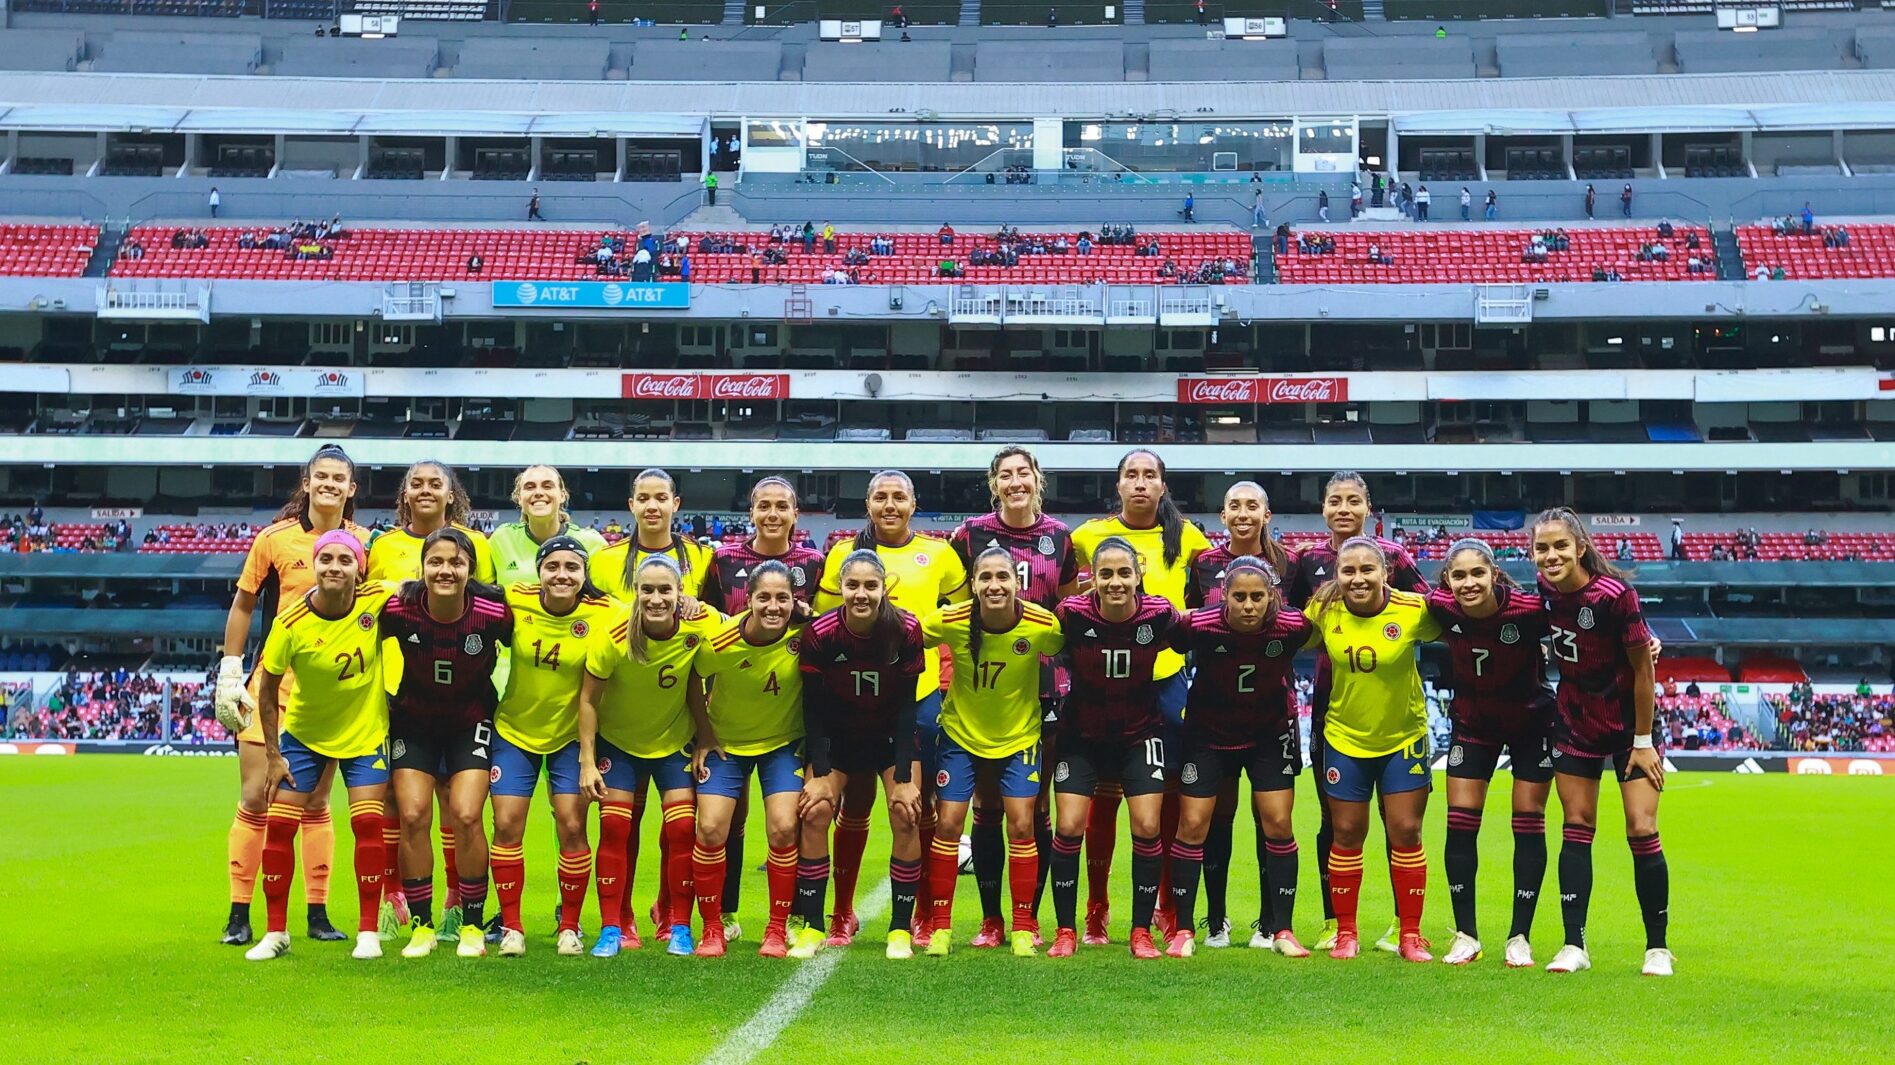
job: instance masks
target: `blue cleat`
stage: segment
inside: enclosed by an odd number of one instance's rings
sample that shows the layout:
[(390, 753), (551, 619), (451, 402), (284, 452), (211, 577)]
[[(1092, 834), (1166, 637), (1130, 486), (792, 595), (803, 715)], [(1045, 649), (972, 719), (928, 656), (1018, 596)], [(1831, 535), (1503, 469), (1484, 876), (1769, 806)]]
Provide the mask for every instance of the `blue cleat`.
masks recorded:
[(689, 956), (694, 953), (695, 947), (691, 926), (687, 924), (673, 924), (667, 944), (667, 953), (673, 955)]
[(614, 958), (621, 952), (621, 930), (615, 926), (606, 926), (600, 930), (598, 937), (590, 953), (594, 958)]

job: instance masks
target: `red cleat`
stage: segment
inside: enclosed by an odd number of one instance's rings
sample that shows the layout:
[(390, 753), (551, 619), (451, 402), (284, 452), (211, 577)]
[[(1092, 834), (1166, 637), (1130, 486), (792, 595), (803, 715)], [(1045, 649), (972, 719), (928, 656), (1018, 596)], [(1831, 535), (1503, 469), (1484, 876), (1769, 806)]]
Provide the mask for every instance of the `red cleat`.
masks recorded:
[(1047, 950), (1046, 957), (1063, 958), (1074, 956), (1078, 940), (1076, 930), (1069, 928), (1062, 928), (1057, 930), (1053, 944)]
[(1135, 928), (1130, 932), (1129, 943), (1131, 955), (1137, 959), (1155, 959), (1163, 956), (1154, 941), (1150, 928)]
[(662, 914), (656, 902), (654, 902), (650, 911), (650, 915), (654, 928), (654, 940), (661, 943), (669, 942), (671, 922)]
[(1411, 962), (1424, 963), (1432, 961), (1433, 957), (1428, 948), (1427, 941), (1418, 933), (1403, 933), (1399, 939), (1398, 953), (1403, 960)]
[(1165, 953), (1168, 957), (1177, 958), (1189, 958), (1195, 954), (1195, 937), (1193, 931), (1180, 929), (1173, 932), (1168, 938), (1168, 945)]
[(1037, 948), (1043, 947), (1044, 943), (1040, 929), (1037, 925), (1032, 929), (1033, 945)]
[(1002, 921), (997, 918), (985, 918), (982, 923), (980, 930), (969, 942), (969, 946), (979, 948), (993, 948), (1001, 946), (1006, 941), (1006, 934)]
[(701, 939), (697, 944), (693, 952), (696, 957), (722, 957), (726, 954), (727, 944), (723, 927), (721, 921), (712, 921), (707, 923)]
[(929, 921), (918, 918), (911, 919), (911, 940), (915, 949), (924, 950), (930, 945), (934, 929)]
[(1354, 931), (1339, 931), (1336, 936), (1335, 944), (1329, 953), (1332, 958), (1344, 960), (1352, 960), (1359, 956), (1360, 950), (1359, 934)]
[(787, 954), (786, 926), (782, 923), (773, 921), (767, 925), (758, 952), (759, 957), (774, 958), (785, 958)]
[(1107, 929), (1109, 922), (1109, 904), (1102, 902), (1088, 903), (1085, 919), (1085, 933), (1082, 941), (1087, 945), (1094, 946), (1108, 945), (1110, 941)]
[(621, 944), (621, 950), (637, 950), (642, 948), (642, 939), (634, 921), (628, 923), (622, 927)]
[(1152, 928), (1157, 939), (1169, 941), (1178, 930), (1175, 911), (1168, 907), (1158, 907), (1154, 911)]
[(1310, 950), (1302, 945), (1293, 932), (1287, 928), (1276, 933), (1273, 942), (1273, 950), (1282, 956), (1294, 958), (1302, 958), (1310, 956)]
[(828, 947), (848, 947), (861, 926), (859, 920), (853, 912), (835, 914), (831, 916), (831, 932), (824, 944)]

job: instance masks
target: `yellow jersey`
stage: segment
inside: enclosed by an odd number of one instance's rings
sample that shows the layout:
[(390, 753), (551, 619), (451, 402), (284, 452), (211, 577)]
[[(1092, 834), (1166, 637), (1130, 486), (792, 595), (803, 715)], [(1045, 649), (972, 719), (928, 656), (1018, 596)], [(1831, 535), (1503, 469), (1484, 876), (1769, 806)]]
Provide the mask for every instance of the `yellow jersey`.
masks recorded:
[(983, 631), (978, 664), (972, 657), (969, 635), (976, 603), (962, 602), (948, 606), (923, 621), (923, 635), (929, 646), (946, 645), (954, 666), (939, 726), (968, 753), (980, 758), (1005, 758), (1029, 749), (1040, 741), (1043, 712), (1040, 700), (1040, 656), (1058, 654), (1065, 645), (1060, 623), (1053, 613), (1033, 603), (1023, 602), (1021, 618), (1007, 631)]
[(632, 656), (629, 645), (631, 610), (621, 607), (607, 629), (594, 634), (587, 646), (586, 669), (591, 675), (607, 682), (597, 707), (599, 735), (630, 757), (661, 758), (687, 750), (696, 731), (687, 703), (696, 652), (722, 626), (723, 616), (707, 608), (695, 619), (680, 622), (670, 638), (647, 638), (643, 663)]
[(387, 737), (389, 722), (385, 691), (380, 682), (380, 612), (394, 591), (392, 586), (380, 583), (358, 585), (348, 612), (332, 619), (317, 612), (306, 597), (278, 615), (260, 658), (264, 669), (280, 677), (294, 670), (301, 680), (288, 700), (282, 728), (318, 754), (332, 758), (351, 758), (379, 752)]
[(506, 656), (509, 666), (506, 690), (495, 713), (495, 728), (506, 741), (533, 754), (551, 754), (577, 740), (578, 697), (590, 638), (608, 628), (625, 606), (607, 597), (583, 598), (566, 615), (552, 615), (542, 604), (538, 583), (519, 583), (509, 586), (504, 593), (513, 618), (513, 639)]
[(632, 597), (627, 589), (626, 570), (629, 558), (635, 564), (651, 554), (665, 554), (678, 563), (682, 571), (681, 592), (694, 598), (699, 595), (706, 574), (711, 567), (712, 549), (688, 537), (674, 534), (671, 544), (657, 552), (638, 546), (635, 530), (621, 540), (589, 555), (588, 572), (594, 584), (607, 593), (629, 602)]
[[(403, 527), (382, 532), (368, 548), (368, 579), (391, 581), (419, 580), (422, 575), (422, 550), (426, 536), (417, 536)], [(495, 579), (495, 569), (489, 540), (480, 531), (461, 525), (455, 525), (473, 544), (475, 557), (470, 573), (470, 579), (491, 584)]]
[[(943, 602), (955, 602), (968, 598), (966, 567), (947, 540), (913, 533), (901, 547), (876, 543), (875, 549), (887, 572), (889, 598), (895, 606), (922, 619), (934, 614)], [(840, 574), (842, 563), (855, 549), (854, 537), (837, 542), (827, 556), (814, 607), (819, 614), (841, 605)], [(917, 682), (917, 698), (925, 698), (941, 689), (940, 650), (932, 641), (926, 647), (924, 669)]]
[(803, 680), (798, 663), (802, 626), (793, 623), (776, 641), (761, 645), (752, 643), (741, 631), (747, 612), (730, 617), (696, 652), (693, 667), (702, 678), (714, 679), (709, 698), (709, 715), (722, 748), (731, 755), (750, 756), (770, 753), (805, 736), (802, 697)]
[(1416, 654), (1418, 644), (1439, 638), (1442, 629), (1427, 609), (1425, 596), (1408, 591), (1390, 590), (1386, 605), (1372, 617), (1358, 616), (1339, 600), (1322, 610), (1314, 602), (1305, 610), (1332, 664), (1332, 678), (1324, 736), (1330, 745), (1353, 757), (1376, 757), (1419, 743), (1427, 735), (1427, 714)]
[[(274, 625), (274, 619), (290, 609), (302, 607), (304, 595), (315, 587), (313, 547), (320, 534), (304, 516), (277, 520), (257, 532), (247, 553), (236, 587), (257, 597), (259, 609), (265, 612), (265, 640)], [(285, 710), (296, 685), (293, 669), (279, 684), (279, 710)], [(259, 715), (238, 736), (239, 740), (260, 744), (264, 742)], [(340, 527), (366, 543), (368, 530), (352, 521), (345, 520)], [(248, 683), (248, 692), (255, 698), (259, 678), (253, 674)]]
[[(1161, 526), (1138, 528), (1127, 526), (1120, 516), (1088, 520), (1072, 532), (1072, 544), (1082, 569), (1090, 572), (1092, 555), (1101, 541), (1114, 536), (1126, 539), (1138, 553), (1143, 577), (1142, 584), (1144, 593), (1165, 598), (1180, 612), (1187, 611), (1186, 594), (1193, 560), (1212, 546), (1203, 532), (1188, 520), (1183, 523), (1179, 555), (1173, 564), (1165, 565)], [(1184, 667), (1184, 657), (1175, 650), (1160, 650), (1154, 666), (1154, 679), (1161, 680), (1176, 674)]]

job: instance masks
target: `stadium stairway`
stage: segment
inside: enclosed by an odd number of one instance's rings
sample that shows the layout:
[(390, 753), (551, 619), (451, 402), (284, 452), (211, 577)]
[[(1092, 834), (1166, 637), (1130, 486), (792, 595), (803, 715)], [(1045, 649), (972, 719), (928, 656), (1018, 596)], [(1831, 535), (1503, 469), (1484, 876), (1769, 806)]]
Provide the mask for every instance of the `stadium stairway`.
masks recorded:
[(1743, 259), (1734, 228), (1728, 227), (1721, 230), (1713, 228), (1712, 233), (1713, 244), (1716, 254), (1718, 280), (1735, 281), (1746, 280), (1746, 273)]
[(746, 3), (742, 0), (725, 0), (724, 9), (721, 21), (721, 25), (743, 27), (745, 23)]
[(101, 231), (89, 257), (82, 276), (89, 278), (105, 278), (116, 259), (120, 248), (128, 232), (129, 222), (122, 222), (116, 225), (109, 223), (101, 227)]
[(981, 0), (961, 0), (961, 5), (958, 26), (965, 27), (979, 27), (981, 23)]
[(1122, 5), (1123, 23), (1128, 26), (1145, 24), (1145, 5), (1144, 0), (1124, 0)]
[(1273, 284), (1277, 282), (1272, 233), (1266, 229), (1252, 233), (1253, 259), (1257, 282), (1267, 284)]
[(711, 206), (701, 205), (678, 222), (673, 228), (686, 228), (710, 230), (729, 229), (740, 229), (748, 226), (748, 220), (733, 207), (726, 205)]

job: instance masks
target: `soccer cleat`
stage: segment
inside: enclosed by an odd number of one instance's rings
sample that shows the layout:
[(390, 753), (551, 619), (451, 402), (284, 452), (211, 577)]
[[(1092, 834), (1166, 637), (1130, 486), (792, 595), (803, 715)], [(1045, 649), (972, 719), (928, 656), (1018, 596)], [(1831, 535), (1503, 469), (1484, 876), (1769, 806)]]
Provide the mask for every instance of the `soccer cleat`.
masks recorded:
[(419, 958), (427, 956), (435, 950), (437, 943), (437, 933), (434, 927), (417, 922), (413, 923), (409, 943), (403, 947), (401, 953), (404, 958)]
[(1006, 934), (1002, 921), (998, 918), (984, 918), (979, 931), (969, 942), (969, 947), (980, 948), (995, 948), (1007, 941)]
[(1196, 949), (1195, 933), (1188, 929), (1176, 929), (1169, 938), (1165, 955), (1175, 958), (1188, 958), (1194, 956)]
[(1248, 944), (1249, 949), (1273, 950), (1274, 940), (1273, 934), (1265, 930), (1262, 919), (1252, 923), (1253, 933)]
[(412, 914), (404, 891), (396, 891), (385, 897), (385, 901), (391, 905), (396, 919), (396, 932), (406, 928), (411, 924)]
[(505, 930), (502, 924), (502, 915), (496, 911), (489, 919), (485, 927), (485, 933), (486, 941), (490, 944), (495, 944), (501, 941)]
[(287, 932), (269, 931), (245, 953), (245, 959), (253, 961), (264, 961), (273, 960), (289, 953), (291, 948), (291, 941)]
[(1135, 928), (1130, 931), (1129, 942), (1129, 947), (1132, 957), (1136, 959), (1156, 959), (1163, 955), (1154, 942), (1151, 930), (1147, 928)]
[(617, 926), (603, 926), (590, 953), (593, 958), (612, 958), (617, 956), (622, 948), (622, 932)]
[(934, 957), (947, 957), (951, 952), (953, 935), (951, 929), (944, 928), (931, 931), (931, 935), (924, 949), (928, 955)]
[(676, 956), (691, 956), (695, 950), (695, 942), (690, 925), (681, 923), (671, 926), (670, 933), (666, 938), (666, 953)]
[(1069, 928), (1060, 928), (1056, 932), (1052, 946), (1048, 948), (1046, 956), (1050, 958), (1067, 958), (1074, 955), (1078, 941), (1078, 935), (1075, 929)]
[(1228, 948), (1231, 944), (1231, 922), (1227, 919), (1222, 919), (1214, 926), (1210, 924), (1208, 918), (1202, 923), (1207, 931), (1203, 946), (1210, 949), (1221, 949)]
[(383, 896), (378, 913), (378, 937), (384, 941), (391, 941), (395, 939), (406, 922), (398, 918), (396, 907), (391, 896)]
[(558, 933), (556, 944), (556, 954), (563, 956), (582, 956), (585, 952), (583, 939), (577, 930), (571, 929), (561, 929)]
[(1324, 921), (1321, 935), (1311, 949), (1315, 951), (1331, 951), (1336, 946), (1339, 934), (1339, 927), (1337, 919), (1331, 918)]
[(697, 944), (693, 952), (698, 957), (723, 957), (727, 951), (727, 941), (725, 937), (724, 926), (721, 922), (708, 923), (704, 930), (702, 941)]
[(1535, 965), (1530, 943), (1525, 935), (1513, 935), (1507, 942), (1505, 950), (1506, 965), (1510, 968), (1531, 968)]
[(660, 909), (655, 900), (649, 913), (654, 927), (654, 940), (660, 942), (667, 942), (672, 926)]
[(1562, 946), (1553, 959), (1546, 967), (1546, 971), (1552, 973), (1571, 973), (1588, 970), (1591, 966), (1588, 953), (1585, 948), (1570, 944)]
[(861, 926), (859, 920), (853, 912), (835, 914), (831, 916), (831, 930), (824, 945), (832, 947), (848, 947)]
[(783, 958), (787, 956), (787, 939), (785, 926), (777, 922), (772, 922), (766, 926), (758, 953), (759, 957), (774, 958)]
[(740, 941), (742, 934), (742, 928), (737, 917), (734, 913), (722, 913), (720, 917), (723, 938), (728, 943)]
[(458, 940), (463, 918), (458, 903), (447, 904), (442, 913), (438, 933), (440, 938), (448, 940)]
[(1651, 948), (1646, 951), (1642, 970), (1642, 975), (1668, 977), (1673, 975), (1674, 955), (1666, 948)]
[(1108, 931), (1109, 919), (1109, 905), (1104, 902), (1088, 903), (1085, 919), (1085, 933), (1082, 941), (1088, 946), (1100, 946), (1110, 944)]
[(487, 953), (484, 929), (478, 926), (463, 924), (457, 934), (458, 942), (456, 950), (457, 956), (465, 958), (484, 957)]
[(383, 957), (383, 950), (378, 932), (361, 932), (357, 934), (355, 946), (351, 953), (352, 958), (359, 960), (371, 960)]
[(234, 946), (246, 946), (252, 942), (253, 932), (247, 916), (232, 914), (220, 938), (220, 944)]
[(1043, 941), (1041, 932), (1036, 919), (1034, 927), (1031, 932), (1033, 945), (1037, 948), (1043, 946)]
[(498, 954), (503, 957), (521, 957), (526, 953), (527, 942), (523, 932), (515, 929), (504, 928), (500, 937)]
[(1310, 956), (1311, 952), (1309, 948), (1303, 946), (1291, 930), (1285, 929), (1272, 936), (1272, 949), (1277, 953), (1285, 957), (1294, 958), (1305, 958)]
[(1482, 945), (1477, 939), (1460, 931), (1456, 931), (1449, 949), (1442, 959), (1444, 963), (1452, 965), (1464, 965), (1480, 959), (1483, 955)]
[(1169, 941), (1174, 933), (1178, 930), (1175, 910), (1167, 906), (1161, 906), (1154, 909), (1152, 929), (1156, 938), (1160, 940)]
[(787, 951), (788, 957), (804, 960), (811, 959), (828, 944), (828, 939), (834, 938), (824, 936), (820, 929), (806, 925), (797, 930)]
[(1399, 934), (1399, 924), (1392, 922), (1388, 929), (1374, 944), (1375, 949), (1386, 952), (1395, 953), (1399, 952), (1398, 938)]
[(623, 950), (638, 950), (642, 948), (642, 940), (634, 920), (621, 928), (621, 945)]
[(1433, 961), (1433, 956), (1429, 951), (1427, 941), (1417, 933), (1401, 933), (1397, 952), (1404, 961), (1423, 963)]
[(915, 917), (911, 922), (911, 935), (915, 946), (920, 949), (926, 950), (932, 941), (934, 930), (929, 922)]
[(1358, 957), (1360, 952), (1359, 934), (1354, 931), (1339, 931), (1335, 933), (1332, 946), (1329, 951), (1331, 957), (1340, 960), (1352, 960)]
[(307, 922), (307, 938), (319, 941), (345, 941), (348, 937), (333, 926), (326, 913), (326, 908), (318, 906), (311, 906)]
[(1017, 930), (1011, 933), (1011, 951), (1014, 957), (1033, 957), (1037, 954), (1035, 941), (1036, 937), (1035, 933), (1027, 930)]
[(885, 956), (892, 960), (908, 960), (914, 957), (914, 947), (911, 932), (895, 929), (887, 932), (886, 941)]

